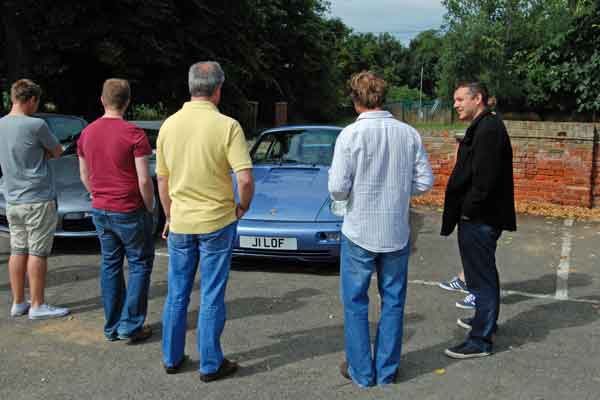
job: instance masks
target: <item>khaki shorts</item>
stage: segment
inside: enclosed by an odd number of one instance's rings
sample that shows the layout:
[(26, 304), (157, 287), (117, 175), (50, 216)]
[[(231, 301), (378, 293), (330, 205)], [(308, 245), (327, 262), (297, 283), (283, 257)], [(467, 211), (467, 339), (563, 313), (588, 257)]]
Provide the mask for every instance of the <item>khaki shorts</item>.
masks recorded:
[(45, 202), (22, 204), (7, 204), (7, 217), (9, 224), (11, 252), (12, 255), (24, 255), (28, 254), (33, 256), (46, 257), (50, 255), (57, 223), (57, 215), (56, 202), (53, 200)]

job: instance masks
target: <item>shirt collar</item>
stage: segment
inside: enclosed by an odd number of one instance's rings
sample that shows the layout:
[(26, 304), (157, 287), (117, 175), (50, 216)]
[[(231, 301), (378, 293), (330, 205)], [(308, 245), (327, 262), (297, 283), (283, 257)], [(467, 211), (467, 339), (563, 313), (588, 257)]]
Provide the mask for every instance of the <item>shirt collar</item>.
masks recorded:
[(218, 111), (218, 109), (215, 105), (215, 104), (209, 101), (205, 100), (195, 100), (193, 101), (188, 101), (184, 103), (183, 108), (186, 109), (193, 109), (197, 110), (202, 109), (207, 110), (205, 109), (211, 110)]
[(391, 118), (394, 118), (392, 114), (388, 111), (383, 110), (381, 111), (367, 111), (362, 113), (358, 116), (357, 120), (368, 119)]

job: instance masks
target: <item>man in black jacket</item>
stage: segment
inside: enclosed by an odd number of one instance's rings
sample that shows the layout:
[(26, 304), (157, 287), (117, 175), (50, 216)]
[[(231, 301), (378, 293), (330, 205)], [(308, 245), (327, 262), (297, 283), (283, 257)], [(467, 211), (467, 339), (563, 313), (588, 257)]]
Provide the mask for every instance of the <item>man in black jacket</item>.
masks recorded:
[(486, 88), (479, 82), (459, 84), (454, 94), (454, 106), (461, 121), (472, 121), (459, 147), (456, 164), (447, 185), (441, 234), (447, 237), (458, 225), (458, 241), (467, 287), (476, 297), (476, 309), (474, 318), (457, 320), (459, 326), (470, 329), (469, 336), (463, 344), (445, 350), (447, 356), (460, 359), (486, 356), (492, 354), (492, 335), (496, 331), (500, 300), (499, 280), (495, 259), (496, 244), (503, 230), (516, 231), (512, 160), (512, 149), (506, 129), (500, 118), (487, 107), (488, 96)]

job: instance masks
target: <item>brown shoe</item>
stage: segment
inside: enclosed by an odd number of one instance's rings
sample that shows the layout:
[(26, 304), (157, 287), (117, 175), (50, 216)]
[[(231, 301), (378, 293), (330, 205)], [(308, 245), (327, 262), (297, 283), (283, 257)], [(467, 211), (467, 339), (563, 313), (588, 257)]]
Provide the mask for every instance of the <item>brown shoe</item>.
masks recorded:
[(188, 356), (184, 354), (181, 360), (175, 365), (171, 367), (166, 366), (168, 365), (163, 364), (164, 369), (167, 374), (174, 374), (178, 373), (184, 364), (189, 358)]
[(119, 336), (119, 339), (124, 339), (128, 340), (128, 344), (133, 344), (145, 341), (146, 340), (152, 336), (153, 332), (151, 327), (147, 326), (143, 326), (142, 328), (135, 332), (131, 335), (127, 337), (123, 337)]
[(204, 374), (200, 373), (200, 380), (203, 382), (209, 382), (221, 379), (229, 376), (233, 374), (238, 370), (239, 366), (237, 363), (224, 359), (221, 365), (217, 371), (213, 373), (208, 374)]
[(340, 373), (343, 377), (349, 380), (353, 380), (352, 379), (348, 371), (348, 366), (347, 361), (345, 361), (341, 363), (339, 367)]

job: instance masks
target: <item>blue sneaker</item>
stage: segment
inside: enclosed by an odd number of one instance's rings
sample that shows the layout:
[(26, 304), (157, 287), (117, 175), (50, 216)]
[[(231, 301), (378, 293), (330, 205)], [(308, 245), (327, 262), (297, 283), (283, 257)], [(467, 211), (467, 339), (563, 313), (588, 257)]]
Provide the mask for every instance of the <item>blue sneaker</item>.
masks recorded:
[(473, 294), (469, 293), (463, 300), (459, 301), (456, 302), (456, 307), (463, 309), (471, 310), (475, 309), (475, 302), (476, 298)]
[(468, 291), (466, 283), (459, 278), (458, 276), (454, 276), (450, 281), (444, 282), (439, 283), (439, 287), (446, 290), (453, 291), (459, 291), (464, 293), (468, 293)]

